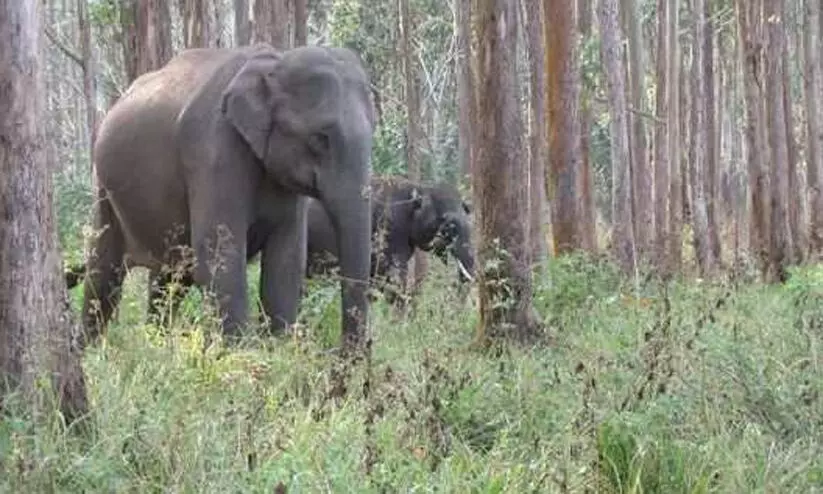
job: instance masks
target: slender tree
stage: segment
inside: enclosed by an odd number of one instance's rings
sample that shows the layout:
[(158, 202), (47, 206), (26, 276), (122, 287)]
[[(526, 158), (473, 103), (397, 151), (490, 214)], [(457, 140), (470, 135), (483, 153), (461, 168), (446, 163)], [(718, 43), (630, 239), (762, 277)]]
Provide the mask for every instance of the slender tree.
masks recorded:
[(674, 273), (678, 271), (681, 265), (682, 253), (683, 195), (682, 191), (683, 175), (681, 171), (681, 150), (680, 146), (681, 138), (681, 84), (680, 80), (681, 58), (681, 47), (679, 39), (679, 13), (680, 5), (679, 0), (671, 0), (666, 12), (666, 72), (668, 109), (666, 117), (667, 126), (666, 145), (668, 156), (668, 168), (670, 176), (669, 184), (668, 237), (669, 247), (666, 255), (665, 264), (667, 273)]
[(517, 31), (517, 8), (515, 0), (492, 0), (478, 5), (476, 28), (478, 32), (476, 86), (479, 94), (484, 95), (478, 101), (476, 150), (473, 175), (473, 192), (479, 233), (478, 238), (479, 293), (480, 319), (478, 337), (483, 342), (502, 337), (523, 341), (532, 336), (535, 326), (532, 314), (532, 292), (526, 236), (526, 196), (522, 181), (526, 173), (521, 141), (522, 123), (516, 95), (516, 77), (515, 66)]
[(89, 142), (89, 163), (93, 163), (93, 145), (96, 135), (98, 114), (97, 103), (96, 67), (91, 36), (91, 25), (88, 12), (88, 0), (77, 0), (77, 6), (78, 24), (80, 35), (81, 56), (83, 77), (83, 91), (86, 109), (86, 123)]
[(235, 46), (243, 46), (248, 45), (251, 41), (251, 23), (249, 17), (249, 0), (233, 0), (234, 12), (234, 40)]
[(629, 143), (628, 114), (626, 95), (626, 72), (622, 54), (617, 0), (597, 0), (597, 14), (600, 26), (601, 38), (601, 54), (606, 75), (608, 100), (611, 111), (611, 145), (613, 188), (612, 193), (612, 218), (613, 226), (612, 242), (615, 256), (624, 271), (633, 272), (636, 266), (636, 252), (634, 234), (634, 221), (632, 203), (632, 182)]
[(308, 6), (307, 4), (308, 0), (294, 0), (294, 46), (305, 46), (307, 43), (308, 15)]
[(807, 178), (809, 189), (810, 237), (810, 250), (814, 256), (823, 256), (823, 133), (821, 133), (821, 123), (823, 119), (821, 112), (822, 105), (816, 100), (821, 94), (821, 62), (819, 50), (820, 42), (820, 2), (816, 0), (804, 0), (803, 52), (804, 58), (804, 97), (806, 112), (806, 131), (807, 141), (806, 150)]
[(548, 112), (549, 171), (552, 201), (552, 229), (555, 254), (566, 253), (581, 247), (577, 210), (579, 193), (577, 187), (579, 181), (577, 177), (581, 166), (581, 137), (579, 113), (580, 76), (577, 63), (577, 26), (575, 20), (575, 0), (549, 2), (544, 6), (545, 16), (547, 56), (546, 73)]
[(475, 89), (473, 84), (472, 63), (471, 38), (472, 0), (455, 0), (455, 24), (457, 52), (457, 74), (458, 136), (458, 155), (460, 172), (466, 176), (471, 176), (473, 159), (472, 153), (474, 146), (472, 140), (472, 131), (475, 124)]
[(51, 194), (51, 168), (46, 161), (43, 134), (43, 86), (38, 57), (40, 46), (40, 2), (33, 0), (0, 1), (0, 75), (0, 165), (0, 409), (10, 392), (20, 391), (35, 416), (46, 412), (51, 393), (57, 397), (62, 412), (71, 421), (87, 411), (85, 384), (78, 345), (79, 327), (72, 318), (58, 250)]
[[(592, 117), (590, 88), (581, 84), (580, 97), (581, 153), (581, 170), (576, 175), (579, 181), (577, 188), (579, 192), (578, 212), (579, 228), (578, 232), (580, 236), (582, 249), (593, 252), (597, 249), (596, 228), (596, 218), (593, 189), (594, 185), (593, 180), (592, 162), (590, 158), (590, 145), (589, 140), (592, 124)], [(581, 37), (581, 42), (586, 42), (591, 35), (593, 4), (588, 0), (577, 0), (578, 26)]]
[(657, 0), (657, 37), (656, 80), (656, 114), (660, 120), (655, 124), (654, 139), (654, 216), (653, 220), (655, 250), (654, 259), (656, 266), (660, 267), (664, 266), (668, 237), (668, 213), (667, 209), (669, 197), (670, 168), (667, 153), (667, 123), (665, 119), (668, 113), (670, 104), (667, 77), (667, 61), (670, 56), (667, 35), (668, 8), (669, 0)]

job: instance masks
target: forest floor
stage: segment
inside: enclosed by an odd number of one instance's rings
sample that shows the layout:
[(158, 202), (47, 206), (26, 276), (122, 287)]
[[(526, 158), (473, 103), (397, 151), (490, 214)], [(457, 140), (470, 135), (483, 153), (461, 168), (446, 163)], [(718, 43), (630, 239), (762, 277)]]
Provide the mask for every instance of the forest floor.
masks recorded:
[[(372, 360), (345, 368), (332, 351), (339, 322), (338, 287), (330, 282), (313, 282), (302, 311), (303, 337), (250, 341), (237, 350), (202, 349), (203, 332), (212, 326), (203, 315), (195, 294), (187, 299), (180, 322), (166, 335), (144, 324), (146, 276), (141, 270), (129, 278), (119, 319), (102, 344), (86, 352), (85, 363), (91, 403), (90, 434), (69, 434), (58, 422), (40, 426), (22, 417), (0, 420), (0, 491), (5, 492), (452, 492), (638, 492), (649, 493), (754, 492), (823, 492), (823, 267), (800, 269), (785, 286), (674, 283), (665, 290), (624, 282), (610, 265), (572, 257), (553, 260), (538, 279), (535, 304), (550, 330), (544, 344), (490, 357), (472, 346), (478, 313), (470, 299), (460, 299), (450, 287), (452, 271), (435, 263), (411, 318), (395, 319), (383, 302), (373, 304)], [(82, 289), (71, 292), (77, 309)]]

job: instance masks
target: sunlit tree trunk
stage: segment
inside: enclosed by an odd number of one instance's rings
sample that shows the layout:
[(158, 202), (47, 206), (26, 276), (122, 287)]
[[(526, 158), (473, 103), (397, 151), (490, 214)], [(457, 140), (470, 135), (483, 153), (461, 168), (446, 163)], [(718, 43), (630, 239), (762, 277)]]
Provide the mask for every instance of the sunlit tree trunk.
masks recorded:
[(0, 1), (0, 45), (6, 58), (0, 65), (0, 143), (0, 410), (10, 393), (20, 391), (33, 416), (48, 415), (52, 397), (57, 397), (62, 414), (71, 422), (87, 411), (86, 391), (78, 343), (79, 327), (74, 321), (69, 305), (57, 242), (52, 200), (51, 168), (47, 163), (43, 135), (44, 88), (38, 59), (40, 44), (40, 6), (37, 0)]
[(545, 69), (545, 59), (542, 2), (532, 2), (520, 0), (520, 9), (526, 32), (526, 49), (530, 68), (529, 91), (529, 155), (527, 179), (527, 185), (529, 189), (529, 213), (528, 232), (531, 262), (538, 263), (545, 259), (548, 252), (546, 237), (544, 212), (546, 203), (546, 161), (548, 157), (546, 134), (545, 92), (546, 88)]
[(632, 205), (632, 182), (629, 143), (628, 114), (626, 95), (626, 71), (622, 55), (617, 0), (597, 0), (597, 11), (601, 35), (601, 54), (607, 81), (607, 91), (611, 115), (611, 150), (613, 186), (612, 193), (612, 243), (615, 256), (624, 272), (634, 272), (636, 265), (636, 252), (634, 234), (634, 221)]
[(804, 60), (804, 99), (806, 111), (806, 126), (807, 140), (806, 151), (807, 177), (809, 192), (810, 233), (809, 238), (811, 256), (823, 256), (823, 154), (823, 133), (821, 133), (821, 107), (823, 107), (818, 100), (821, 96), (821, 61), (819, 49), (820, 43), (820, 2), (816, 0), (804, 0), (803, 50)]
[(706, 133), (705, 138), (706, 148), (704, 168), (704, 180), (707, 217), (707, 236), (712, 258), (714, 263), (720, 263), (721, 249), (719, 233), (720, 225), (718, 219), (719, 187), (719, 166), (718, 155), (719, 129), (716, 116), (717, 108), (715, 81), (716, 77), (716, 70), (714, 62), (715, 46), (715, 36), (711, 5), (713, 0), (702, 0), (705, 22), (705, 29), (702, 41), (703, 45), (702, 57), (703, 69), (703, 80), (705, 87), (702, 93), (706, 100), (703, 107), (705, 119), (703, 125)]
[(545, 4), (547, 57), (546, 74), (548, 107), (550, 183), (552, 202), (552, 229), (555, 254), (559, 255), (580, 248), (580, 238), (578, 234), (579, 221), (577, 217), (578, 192), (577, 187), (578, 181), (577, 177), (581, 164), (580, 148), (581, 144), (579, 112), (579, 89), (580, 79), (577, 65), (575, 5), (573, 0)]
[(210, 0), (180, 0), (180, 6), (183, 34), (184, 45), (186, 48), (207, 47), (211, 44), (211, 31), (209, 11), (208, 6)]
[(308, 0), (294, 0), (294, 46), (303, 46), (307, 44), (308, 14)]
[(681, 72), (681, 46), (679, 40), (679, 0), (671, 0), (666, 12), (666, 71), (668, 110), (666, 116), (666, 146), (670, 178), (669, 182), (668, 241), (669, 248), (666, 254), (665, 264), (667, 273), (674, 273), (679, 271), (682, 258), (682, 230), (683, 196), (682, 191), (683, 175), (681, 171), (681, 150), (680, 146), (681, 112), (680, 76)]
[(86, 122), (89, 147), (89, 163), (93, 163), (93, 144), (96, 136), (98, 112), (97, 103), (96, 67), (91, 38), (91, 25), (88, 12), (88, 0), (77, 0), (77, 13), (80, 38), (83, 79), (83, 88), (86, 110)]
[(640, 113), (646, 111), (646, 99), (643, 79), (645, 75), (642, 36), (639, 26), (640, 16), (635, 0), (621, 0), (622, 18), (627, 37), (628, 87), (632, 106), (636, 113), (628, 113), (629, 125), (630, 157), (632, 181), (636, 248), (639, 256), (646, 260), (651, 252), (651, 239), (653, 222), (652, 179), (653, 175), (648, 161), (646, 131), (644, 118)]
[(785, 121), (785, 129), (788, 163), (788, 189), (787, 202), (793, 262), (802, 262), (808, 243), (807, 234), (803, 220), (805, 212), (803, 195), (797, 193), (803, 189), (798, 164), (799, 158), (794, 133), (794, 121), (792, 105), (789, 58), (791, 55), (788, 46), (788, 31), (784, 44), (784, 53), (782, 59), (782, 79), (783, 101)]
[(793, 248), (790, 224), (788, 200), (789, 194), (789, 161), (786, 128), (786, 111), (784, 106), (783, 71), (783, 63), (782, 58), (785, 54), (784, 7), (782, 0), (765, 0), (763, 12), (766, 32), (766, 96), (768, 139), (771, 163), (771, 238), (770, 275), (771, 279), (784, 280), (786, 276), (786, 268), (792, 261)]
[[(667, 123), (665, 119), (655, 123), (654, 142), (654, 232), (653, 236), (655, 248), (654, 259), (655, 265), (659, 268), (664, 266), (667, 244), (668, 228), (667, 204), (668, 206), (670, 177), (667, 150)], [(656, 107), (655, 114), (662, 120), (668, 115), (669, 107), (667, 80), (666, 76), (668, 55), (667, 22), (669, 0), (657, 0), (657, 47), (656, 72)]]
[(458, 155), (460, 172), (468, 177), (472, 172), (473, 155), (472, 130), (474, 125), (475, 105), (474, 99), (475, 91), (473, 84), (471, 42), (471, 30), (472, 0), (455, 0), (455, 27), (457, 39), (457, 67), (458, 129)]
[(478, 329), (478, 339), (484, 343), (501, 337), (523, 341), (531, 338), (535, 326), (532, 314), (532, 292), (526, 233), (526, 195), (522, 180), (527, 171), (521, 142), (522, 124), (516, 93), (516, 72), (517, 8), (515, 0), (492, 0), (479, 3), (476, 28), (478, 33), (476, 85), (479, 93), (484, 96), (478, 100), (476, 151), (473, 176), (473, 193), (478, 226), (478, 247), (480, 323)]
[[(588, 88), (581, 84), (580, 97), (581, 153), (581, 170), (576, 175), (579, 181), (577, 188), (579, 192), (578, 212), (579, 228), (578, 233), (581, 239), (581, 248), (593, 253), (597, 248), (595, 206), (594, 202), (592, 162), (590, 158), (590, 146), (589, 139), (592, 123), (591, 98)], [(584, 44), (591, 36), (592, 18), (592, 3), (588, 0), (577, 0), (578, 26)]]

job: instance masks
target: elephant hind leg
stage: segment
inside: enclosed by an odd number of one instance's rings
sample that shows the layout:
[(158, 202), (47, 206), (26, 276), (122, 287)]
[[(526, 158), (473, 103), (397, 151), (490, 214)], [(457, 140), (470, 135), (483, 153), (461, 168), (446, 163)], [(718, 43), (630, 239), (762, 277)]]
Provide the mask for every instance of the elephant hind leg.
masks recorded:
[(125, 251), (125, 242), (122, 230), (109, 201), (106, 197), (99, 197), (97, 202), (94, 223), (99, 235), (94, 243), (94, 248), (88, 260), (84, 285), (84, 297), (82, 318), (85, 332), (83, 344), (93, 343), (105, 332), (109, 321), (119, 305), (122, 285), (125, 275), (124, 255)]

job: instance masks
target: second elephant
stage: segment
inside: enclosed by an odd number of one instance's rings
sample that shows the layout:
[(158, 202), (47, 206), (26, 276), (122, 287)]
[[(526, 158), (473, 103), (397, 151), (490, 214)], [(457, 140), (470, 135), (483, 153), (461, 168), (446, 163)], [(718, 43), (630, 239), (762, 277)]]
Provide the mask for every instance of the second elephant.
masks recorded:
[[(460, 282), (472, 281), (474, 277), (474, 260), (471, 235), (470, 208), (453, 186), (446, 184), (424, 185), (402, 178), (374, 177), (372, 181), (372, 235), (371, 280), (384, 288), (390, 283), (392, 289), (386, 292), (390, 299), (395, 299), (394, 292), (398, 287), (402, 293), (407, 281), (409, 262), (417, 249), (433, 253), (447, 264), (450, 256), (456, 261)], [(310, 200), (308, 208), (307, 271), (308, 276), (327, 272), (337, 265), (338, 250), (331, 220), (320, 201)]]

